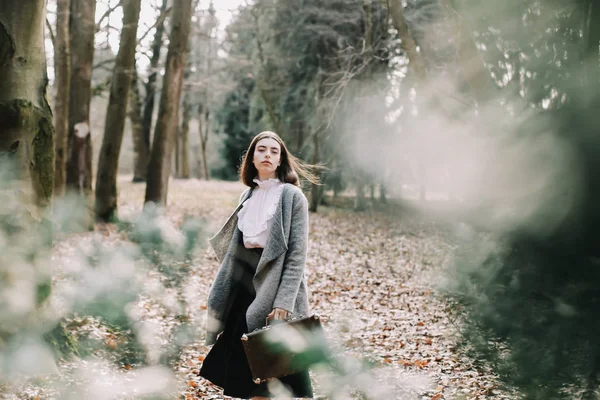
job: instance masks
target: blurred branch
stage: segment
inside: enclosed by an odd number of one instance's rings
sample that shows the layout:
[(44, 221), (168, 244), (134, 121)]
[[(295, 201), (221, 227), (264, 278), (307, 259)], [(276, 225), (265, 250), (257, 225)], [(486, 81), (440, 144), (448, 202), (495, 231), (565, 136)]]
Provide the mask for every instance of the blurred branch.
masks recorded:
[[(105, 32), (112, 31), (110, 30), (117, 32), (115, 33), (120, 33), (120, 29), (117, 28), (111, 25), (107, 25), (103, 27), (97, 32)], [(108, 43), (108, 41), (104, 42), (107, 43)]]
[(96, 32), (98, 32), (101, 30), (101, 26), (105, 19), (109, 17), (112, 12), (122, 5), (122, 0), (121, 0), (113, 7), (108, 8), (105, 13), (101, 16), (96, 25)]
[(54, 32), (50, 23), (48, 19), (46, 17), (46, 24), (49, 32), (50, 38), (54, 49), (56, 46), (56, 41)]
[(140, 50), (139, 52), (138, 50), (138, 54), (140, 54), (146, 57), (150, 61), (152, 57), (152, 54), (148, 51), (144, 50)]
[(92, 69), (105, 68), (107, 64), (110, 64), (115, 62), (116, 60), (116, 58), (111, 58), (99, 62), (92, 67)]
[(172, 7), (170, 7), (159, 15), (159, 16), (153, 25), (149, 27), (147, 31), (138, 39), (138, 43), (142, 43), (140, 42), (154, 29), (162, 23), (163, 23), (165, 19), (169, 16), (172, 11)]

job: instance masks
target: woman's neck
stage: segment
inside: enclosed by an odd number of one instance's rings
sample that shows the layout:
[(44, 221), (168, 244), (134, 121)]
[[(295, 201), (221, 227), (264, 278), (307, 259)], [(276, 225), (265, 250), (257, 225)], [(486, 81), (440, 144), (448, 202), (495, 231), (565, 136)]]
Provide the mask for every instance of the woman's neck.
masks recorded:
[(266, 181), (270, 179), (275, 179), (277, 178), (276, 174), (264, 175), (258, 174), (257, 178), (261, 181)]

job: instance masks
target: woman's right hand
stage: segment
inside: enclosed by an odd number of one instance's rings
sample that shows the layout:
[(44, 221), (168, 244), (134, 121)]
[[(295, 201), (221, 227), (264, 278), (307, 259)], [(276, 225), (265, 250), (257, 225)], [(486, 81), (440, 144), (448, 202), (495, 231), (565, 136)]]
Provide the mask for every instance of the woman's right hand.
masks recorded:
[(266, 324), (268, 325), (270, 320), (284, 320), (288, 319), (291, 315), (291, 313), (286, 310), (279, 308), (274, 308), (271, 313), (269, 313), (266, 319)]

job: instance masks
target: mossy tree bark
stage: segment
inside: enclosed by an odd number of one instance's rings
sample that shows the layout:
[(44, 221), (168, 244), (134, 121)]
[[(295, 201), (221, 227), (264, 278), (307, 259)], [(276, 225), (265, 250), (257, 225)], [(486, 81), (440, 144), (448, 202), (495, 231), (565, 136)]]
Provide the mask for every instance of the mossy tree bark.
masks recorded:
[[(46, 17), (46, 0), (21, 0), (19, 1), (0, 1), (0, 153), (14, 157), (18, 166), (16, 177), (25, 196), (21, 204), (27, 210), (31, 212), (30, 201), (41, 208), (50, 204), (53, 195), (55, 166), (54, 131), (52, 113), (46, 97), (48, 81), (46, 73), (46, 64), (44, 44), (44, 32)], [(53, 329), (44, 335), (53, 348), (57, 349), (57, 357), (76, 351), (74, 345), (67, 348), (66, 343), (73, 343), (73, 339), (59, 323)], [(36, 306), (41, 306), (49, 297), (51, 290), (51, 279), (39, 280), (36, 287)], [(7, 331), (0, 333), (0, 342), (7, 340)], [(49, 225), (41, 224), (34, 226), (43, 228)]]
[(117, 180), (119, 156), (123, 137), (125, 121), (127, 114), (127, 107), (134, 68), (135, 52), (137, 41), (137, 32), (141, 0), (123, 0), (123, 25), (118, 52), (112, 77), (109, 101), (105, 123), (105, 129), (99, 159), (95, 192), (95, 205), (96, 215), (99, 220), (108, 221), (116, 217), (117, 205)]
[(171, 21), (171, 31), (166, 64), (166, 69), (163, 82), (159, 111), (154, 137), (148, 171), (148, 178), (145, 196), (145, 202), (152, 202), (166, 206), (172, 155), (172, 151), (176, 137), (183, 79), (183, 71), (186, 64), (187, 50), (191, 21), (191, 0), (174, 0), (173, 7), (173, 15)]
[(46, 97), (48, 81), (46, 73), (46, 63), (44, 45), (44, 33), (46, 10), (46, 0), (0, 1), (0, 152), (13, 154), (18, 162), (17, 175), (23, 186), (26, 197), (25, 201), (30, 200), (40, 207), (48, 205), (52, 199), (54, 182), (54, 130), (51, 110)]

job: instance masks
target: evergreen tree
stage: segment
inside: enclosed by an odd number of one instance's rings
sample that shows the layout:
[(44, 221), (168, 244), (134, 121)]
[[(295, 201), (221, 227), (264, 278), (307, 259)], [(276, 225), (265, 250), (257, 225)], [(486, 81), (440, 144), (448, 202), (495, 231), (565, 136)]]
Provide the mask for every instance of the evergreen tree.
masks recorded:
[(241, 164), (242, 154), (247, 148), (251, 140), (256, 133), (249, 130), (250, 106), (250, 97), (253, 91), (255, 85), (253, 79), (246, 79), (241, 81), (235, 89), (229, 92), (217, 118), (223, 132), (225, 133), (224, 144), (222, 155), (226, 161), (226, 166), (221, 170), (216, 172), (217, 178), (234, 180), (238, 178), (238, 170)]

